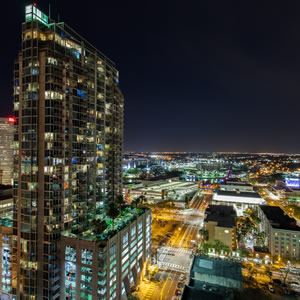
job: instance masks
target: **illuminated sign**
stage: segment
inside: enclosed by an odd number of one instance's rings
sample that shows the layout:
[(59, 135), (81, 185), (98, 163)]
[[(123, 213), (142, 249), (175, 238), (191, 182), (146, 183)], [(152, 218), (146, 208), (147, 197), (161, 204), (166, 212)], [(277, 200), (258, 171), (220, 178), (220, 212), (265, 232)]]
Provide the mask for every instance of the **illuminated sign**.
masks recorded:
[(9, 117), (8, 120), (8, 122), (13, 123), (17, 122), (16, 121), (16, 119), (12, 117)]
[(287, 187), (296, 188), (300, 188), (300, 178), (295, 177), (293, 178), (287, 178), (285, 179), (285, 183)]
[(43, 13), (38, 9), (37, 9), (35, 5), (30, 5), (25, 7), (25, 20), (28, 21), (33, 20), (37, 20), (41, 22), (47, 26), (48, 26), (48, 20), (49, 20), (47, 15)]

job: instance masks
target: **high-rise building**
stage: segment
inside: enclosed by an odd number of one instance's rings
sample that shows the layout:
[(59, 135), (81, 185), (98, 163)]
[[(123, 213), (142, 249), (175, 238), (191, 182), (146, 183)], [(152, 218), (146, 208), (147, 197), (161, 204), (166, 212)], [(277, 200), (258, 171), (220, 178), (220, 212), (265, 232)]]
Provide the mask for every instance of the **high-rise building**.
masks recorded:
[(14, 130), (14, 126), (13, 126), (15, 119), (11, 117), (7, 118), (0, 118), (0, 184), (7, 185), (12, 185), (13, 173), (13, 148)]
[(16, 120), (14, 141), (16, 151), (14, 169), (14, 195), (13, 232), (16, 242), (12, 245), (17, 278), (15, 287), (17, 299), (32, 300), (60, 299), (60, 275), (57, 243), (63, 231), (68, 230), (75, 235), (86, 231), (97, 213), (99, 218), (104, 212), (103, 208), (106, 201), (113, 199), (122, 192), (122, 171), (121, 167), (123, 146), (123, 110), (124, 100), (119, 87), (119, 74), (114, 63), (67, 25), (62, 22), (55, 22), (33, 5), (25, 7), (25, 21), (22, 25), (22, 47), (14, 68), (14, 116)]

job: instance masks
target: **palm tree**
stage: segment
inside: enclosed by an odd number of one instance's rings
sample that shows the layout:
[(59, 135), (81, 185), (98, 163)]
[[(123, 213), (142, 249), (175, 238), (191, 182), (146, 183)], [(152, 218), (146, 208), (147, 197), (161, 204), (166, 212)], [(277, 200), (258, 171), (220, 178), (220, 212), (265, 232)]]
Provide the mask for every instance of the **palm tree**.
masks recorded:
[(106, 212), (107, 216), (111, 218), (112, 219), (113, 231), (114, 229), (114, 220), (120, 215), (120, 211), (118, 206), (114, 201), (110, 201), (110, 203), (109, 201), (106, 207)]

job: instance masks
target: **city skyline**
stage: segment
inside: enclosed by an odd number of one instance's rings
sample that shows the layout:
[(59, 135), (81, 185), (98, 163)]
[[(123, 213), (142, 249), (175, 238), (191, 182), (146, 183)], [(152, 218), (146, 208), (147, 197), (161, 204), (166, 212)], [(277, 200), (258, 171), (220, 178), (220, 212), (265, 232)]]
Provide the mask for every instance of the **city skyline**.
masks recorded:
[(297, 7), (256, 3), (235, 5), (221, 2), (216, 4), (166, 2), (158, 6), (154, 3), (86, 3), (80, 6), (73, 2), (54, 0), (50, 7), (46, 1), (24, 3), (18, 29), (13, 25), (19, 18), (18, 8), (12, 18), (7, 14), (4, 34), (10, 37), (0, 52), (8, 52), (1, 61), (3, 66), (13, 53), (10, 73), (2, 66), (0, 78), (5, 99), (7, 80), (11, 81), (10, 107), (4, 100), (0, 118), (0, 300), (45, 300), (74, 299), (101, 300), (188, 300), (204, 298), (229, 299), (277, 299), (279, 295), (300, 296), (300, 168), (298, 106), (297, 64), (293, 60), (292, 50), (297, 50), (297, 35), (292, 34), (292, 25), (298, 24)]
[[(79, 9), (68, 1), (61, 2), (51, 1), (51, 15), (56, 19), (59, 13), (61, 18), (79, 33), (86, 35), (93, 45), (102, 49), (104, 54), (108, 54), (119, 67), (121, 78), (120, 85), (127, 101), (125, 107), (125, 151), (225, 151), (298, 153), (300, 142), (295, 139), (300, 129), (300, 125), (297, 121), (297, 113), (299, 106), (298, 96), (300, 92), (298, 87), (300, 63), (297, 58), (299, 40), (296, 33), (300, 23), (297, 17), (300, 13), (300, 4), (281, 5), (278, 1), (272, 2), (272, 10), (265, 4), (241, 4), (236, 6), (218, 1), (214, 4), (194, 4), (184, 5), (179, 1), (157, 5), (154, 1), (149, 4), (134, 2), (129, 5), (120, 2), (112, 4), (106, 3), (98, 4), (91, 9), (89, 4)], [(1, 19), (2, 25), (7, 27), (3, 38), (10, 41), (6, 47), (1, 47), (1, 55), (8, 58), (1, 61), (1, 83), (3, 108), (0, 114), (3, 118), (11, 115), (12, 62), (21, 43), (21, 32), (18, 24), (22, 22), (24, 5), (16, 1), (12, 1), (6, 4), (13, 14), (7, 14)], [(38, 1), (38, 6), (44, 11), (48, 12), (48, 1)], [(111, 20), (108, 12), (114, 10), (115, 17)], [(17, 32), (19, 38), (11, 39)]]

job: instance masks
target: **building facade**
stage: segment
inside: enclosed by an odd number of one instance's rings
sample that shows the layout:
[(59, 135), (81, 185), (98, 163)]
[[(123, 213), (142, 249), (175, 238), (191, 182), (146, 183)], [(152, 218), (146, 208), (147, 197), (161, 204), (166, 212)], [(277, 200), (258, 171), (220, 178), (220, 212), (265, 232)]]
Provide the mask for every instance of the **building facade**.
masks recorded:
[(119, 86), (119, 75), (114, 63), (62, 21), (58, 23), (51, 19), (33, 5), (25, 7), (25, 21), (22, 25), (22, 46), (14, 67), (14, 116), (16, 120), (14, 140), (15, 153), (14, 174), (14, 191), (13, 234), (18, 238), (13, 250), (17, 273), (17, 279), (15, 289), (18, 299), (29, 300), (60, 299), (60, 275), (57, 245), (62, 231), (69, 230), (76, 235), (86, 231), (96, 214), (104, 216), (104, 204), (122, 193), (123, 110), (124, 101)]
[(152, 218), (150, 209), (147, 209), (136, 218), (134, 216), (122, 229), (115, 231), (113, 235), (101, 240), (96, 241), (95, 235), (90, 232), (86, 232), (79, 236), (70, 234), (70, 231), (63, 232), (62, 237), (59, 243), (59, 247), (61, 254), (60, 264), (61, 274), (61, 299), (82, 299), (95, 300), (126, 299), (131, 292), (131, 288), (135, 287), (139, 284), (146, 261), (149, 259), (151, 250), (151, 228)]
[(205, 210), (206, 217), (204, 221), (204, 229), (207, 230), (208, 236), (208, 241), (213, 242), (214, 240), (218, 240), (222, 242), (229, 247), (230, 251), (236, 248), (236, 219), (235, 221), (236, 214), (232, 206), (211, 205)]
[(294, 259), (298, 259), (300, 256), (300, 227), (297, 227), (296, 220), (286, 215), (280, 207), (272, 206), (259, 206), (258, 213), (258, 217), (262, 220), (259, 226), (260, 232), (265, 232), (268, 248), (272, 256), (276, 257), (280, 256)]
[(13, 147), (14, 135), (14, 123), (15, 119), (11, 117), (9, 118), (0, 118), (0, 184), (5, 185), (12, 185), (13, 177), (13, 157), (14, 151)]

